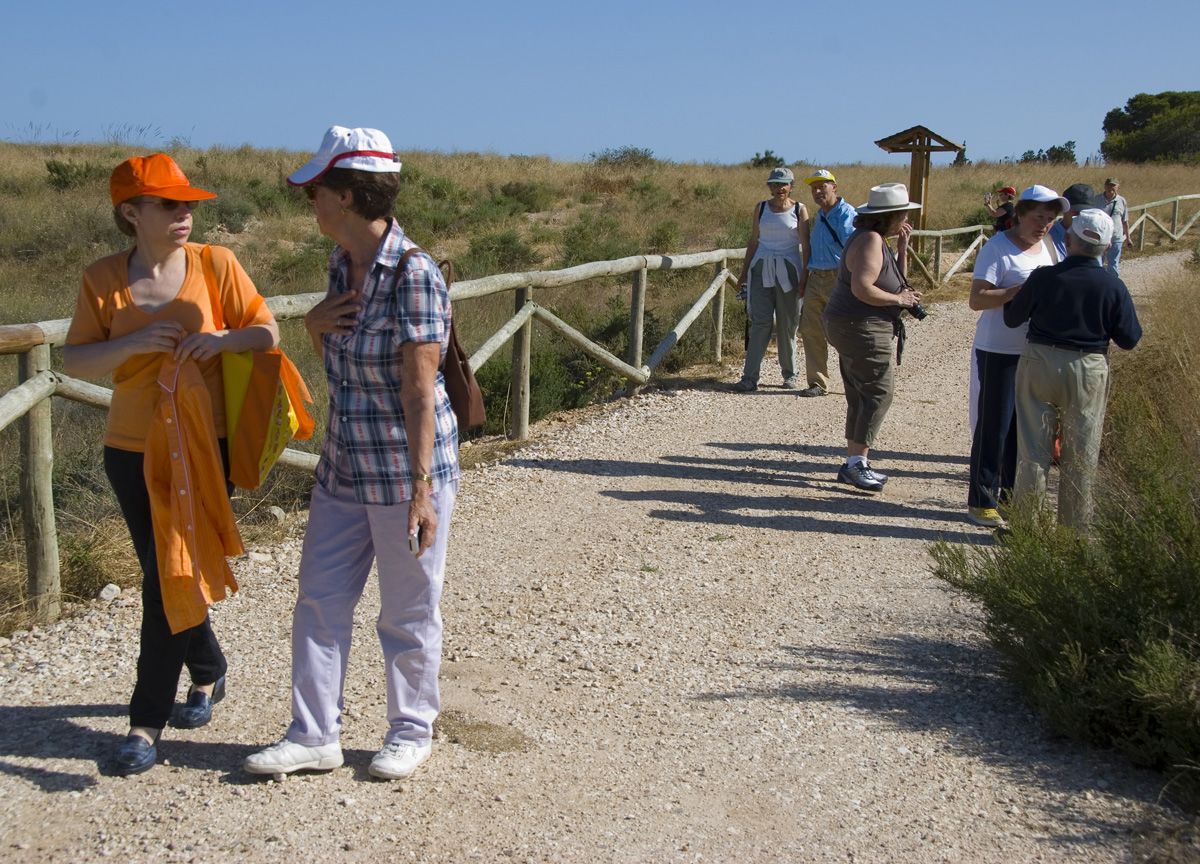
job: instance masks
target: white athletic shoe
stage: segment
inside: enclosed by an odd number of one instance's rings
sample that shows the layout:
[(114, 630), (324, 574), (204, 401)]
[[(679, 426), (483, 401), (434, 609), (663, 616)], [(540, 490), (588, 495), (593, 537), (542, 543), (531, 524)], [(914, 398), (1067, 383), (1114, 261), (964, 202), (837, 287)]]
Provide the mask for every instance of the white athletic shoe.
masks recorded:
[(301, 770), (330, 770), (340, 767), (343, 763), (342, 751), (339, 742), (316, 746), (307, 746), (284, 739), (262, 750), (247, 757), (244, 762), (244, 768), (248, 773), (278, 775), (287, 774)]
[(385, 745), (383, 749), (373, 757), (368, 769), (370, 774), (375, 777), (388, 780), (406, 779), (412, 775), (420, 765), (430, 758), (432, 749), (431, 744), (419, 745), (401, 741), (394, 741)]

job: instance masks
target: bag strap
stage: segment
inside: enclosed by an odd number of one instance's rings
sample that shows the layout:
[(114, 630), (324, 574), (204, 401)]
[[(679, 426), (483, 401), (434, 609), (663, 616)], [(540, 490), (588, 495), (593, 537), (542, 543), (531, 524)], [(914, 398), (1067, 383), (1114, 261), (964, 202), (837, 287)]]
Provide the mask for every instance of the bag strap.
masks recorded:
[(223, 309), (220, 299), (219, 288), (212, 257), (212, 249), (211, 244), (205, 244), (202, 248), (200, 253), (204, 278), (207, 287), (214, 326), (217, 331), (226, 329), (223, 314)]
[(823, 211), (818, 211), (818, 220), (824, 224), (833, 240), (837, 245), (839, 249), (844, 249), (843, 244), (835, 231), (830, 224), (825, 218)]
[(1042, 237), (1042, 242), (1047, 251), (1050, 256), (1052, 264), (1057, 264), (1060, 260), (1057, 247), (1048, 233)]

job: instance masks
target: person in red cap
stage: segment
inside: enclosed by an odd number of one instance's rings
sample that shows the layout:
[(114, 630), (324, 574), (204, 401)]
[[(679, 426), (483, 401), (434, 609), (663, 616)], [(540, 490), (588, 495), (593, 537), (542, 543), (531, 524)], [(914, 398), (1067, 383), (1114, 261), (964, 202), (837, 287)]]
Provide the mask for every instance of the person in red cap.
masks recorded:
[(994, 220), (994, 230), (998, 233), (1013, 227), (1014, 223), (1015, 206), (1013, 202), (1017, 194), (1017, 190), (1011, 186), (1005, 186), (996, 190), (994, 194), (999, 203), (993, 208), (993, 193), (985, 193), (983, 201), (985, 209)]
[[(121, 233), (134, 239), (134, 247), (98, 260), (86, 269), (62, 356), (66, 373), (83, 378), (112, 377), (113, 392), (104, 441), (104, 467), (128, 526), (143, 574), (141, 638), (135, 687), (129, 706), (130, 732), (114, 753), (114, 772), (126, 776), (148, 770), (156, 763), (159, 734), (167, 723), (183, 729), (208, 724), (214, 704), (223, 697), (227, 663), (208, 620), (205, 587), (214, 585), (216, 596), (236, 585), (220, 552), (240, 546), (230, 509), (219, 549), (198, 549), (203, 512), (158, 505), (157, 487), (173, 488), (175, 465), (206, 466), (226, 472), (209, 484), (228, 491), (221, 353), (272, 349), (278, 342), (278, 325), (231, 250), (189, 242), (195, 203), (217, 197), (192, 185), (170, 155), (160, 153), (126, 160), (115, 169), (109, 182), (114, 220)], [(155, 538), (173, 536), (199, 572), (201, 560), (212, 563), (208, 573), (195, 573), (196, 580), (161, 579)], [(155, 476), (155, 431), (168, 427), (167, 478)], [(174, 706), (179, 677), (186, 664), (192, 681), (185, 705)], [(164, 525), (163, 512), (190, 512), (195, 524)], [(218, 296), (226, 329), (215, 328), (212, 297)], [(179, 487), (178, 496), (206, 491), (202, 476), (195, 486)], [(190, 608), (195, 624), (180, 625)]]

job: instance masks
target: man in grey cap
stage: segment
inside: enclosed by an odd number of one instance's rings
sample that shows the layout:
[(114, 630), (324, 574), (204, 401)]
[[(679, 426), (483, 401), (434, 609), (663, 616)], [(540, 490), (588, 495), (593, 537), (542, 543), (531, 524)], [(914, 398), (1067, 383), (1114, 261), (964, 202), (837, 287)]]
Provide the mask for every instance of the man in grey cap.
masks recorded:
[(1112, 244), (1105, 255), (1105, 266), (1115, 275), (1119, 275), (1119, 262), (1124, 244), (1130, 242), (1128, 220), (1127, 222), (1128, 208), (1126, 199), (1118, 194), (1119, 182), (1116, 178), (1110, 177), (1104, 181), (1104, 191), (1093, 199), (1092, 204), (1107, 213), (1114, 222), (1114, 232)]
[(1093, 481), (1098, 461), (1108, 385), (1108, 348), (1111, 341), (1127, 351), (1134, 348), (1143, 333), (1128, 289), (1119, 278), (1102, 267), (1099, 260), (1113, 239), (1114, 223), (1105, 212), (1089, 208), (1074, 216), (1067, 237), (1068, 257), (1055, 265), (1034, 270), (1015, 296), (1004, 305), (1004, 324), (1014, 328), (1028, 321), (1027, 342), (1016, 371), (1016, 406), (1018, 433), (1018, 456), (1013, 499), (1044, 497), (1056, 426), (1061, 425), (1062, 450), (1058, 502), (1058, 523), (1078, 529), (1086, 528), (1091, 518)]
[(1048, 233), (1058, 253), (1058, 261), (1064, 260), (1068, 255), (1066, 240), (1067, 232), (1071, 225), (1073, 218), (1083, 210), (1093, 208), (1092, 200), (1096, 197), (1093, 187), (1084, 183), (1075, 183), (1063, 191), (1062, 195), (1069, 203), (1070, 207), (1068, 211), (1063, 214), (1062, 218), (1051, 227)]
[(838, 195), (835, 175), (827, 169), (818, 169), (805, 178), (817, 207), (810, 232), (809, 247), (805, 250), (808, 276), (800, 318), (799, 331), (804, 351), (807, 386), (797, 395), (809, 397), (825, 395), (829, 386), (828, 363), (828, 347), (822, 315), (836, 282), (844, 245), (854, 230), (855, 209)]

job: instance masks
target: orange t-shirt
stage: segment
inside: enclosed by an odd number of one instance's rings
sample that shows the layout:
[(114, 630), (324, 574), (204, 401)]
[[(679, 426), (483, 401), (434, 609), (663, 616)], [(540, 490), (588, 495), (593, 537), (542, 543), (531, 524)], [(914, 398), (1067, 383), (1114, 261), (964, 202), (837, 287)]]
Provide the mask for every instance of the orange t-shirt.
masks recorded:
[[(88, 344), (119, 338), (159, 321), (176, 320), (190, 333), (216, 330), (201, 260), (202, 244), (186, 244), (187, 263), (185, 279), (176, 297), (156, 312), (147, 312), (134, 303), (129, 289), (128, 266), (131, 249), (100, 259), (87, 268), (66, 342), (69, 346)], [(145, 435), (161, 393), (156, 383), (165, 352), (134, 355), (115, 369), (112, 375), (113, 393), (104, 443), (118, 449), (141, 452), (145, 449)], [(225, 322), (241, 322), (241, 327), (270, 323), (274, 318), (264, 303), (247, 319), (247, 312), (259, 292), (230, 249), (213, 245), (212, 256)], [(214, 424), (219, 437), (225, 437), (225, 419), (221, 359), (217, 356), (198, 363), (212, 400)]]

